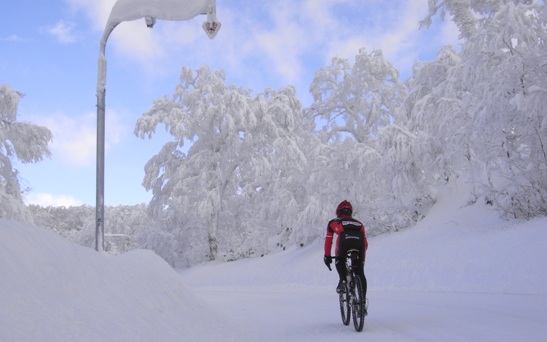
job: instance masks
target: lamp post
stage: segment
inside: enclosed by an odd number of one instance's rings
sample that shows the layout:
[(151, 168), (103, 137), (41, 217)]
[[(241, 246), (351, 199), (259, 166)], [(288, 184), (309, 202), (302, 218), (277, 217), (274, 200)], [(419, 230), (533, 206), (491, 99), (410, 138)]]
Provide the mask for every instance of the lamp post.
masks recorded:
[(108, 38), (116, 26), (125, 21), (130, 21), (144, 18), (147, 27), (152, 28), (157, 19), (179, 21), (188, 20), (198, 15), (207, 14), (207, 19), (202, 26), (209, 38), (213, 39), (219, 31), (221, 25), (216, 18), (216, 0), (156, 0), (151, 5), (149, 0), (118, 0), (113, 7), (106, 25), (100, 44), (98, 63), (97, 96), (97, 121), (96, 188), (96, 250), (100, 252), (104, 251), (104, 191), (105, 157), (105, 121), (106, 65), (105, 49)]

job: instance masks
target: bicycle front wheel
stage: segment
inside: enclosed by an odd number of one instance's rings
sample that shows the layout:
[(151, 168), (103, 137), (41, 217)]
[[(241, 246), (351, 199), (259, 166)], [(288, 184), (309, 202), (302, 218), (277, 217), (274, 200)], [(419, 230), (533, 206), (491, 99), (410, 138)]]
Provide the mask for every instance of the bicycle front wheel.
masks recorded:
[(349, 293), (345, 287), (345, 290), (339, 293), (339, 297), (340, 309), (342, 321), (344, 325), (349, 325), (351, 315), (350, 304), (350, 298)]
[(355, 284), (354, 291), (352, 298), (352, 303), (353, 321), (355, 330), (359, 332), (363, 330), (364, 325), (365, 313), (365, 302), (363, 285), (361, 277), (355, 274), (354, 279)]

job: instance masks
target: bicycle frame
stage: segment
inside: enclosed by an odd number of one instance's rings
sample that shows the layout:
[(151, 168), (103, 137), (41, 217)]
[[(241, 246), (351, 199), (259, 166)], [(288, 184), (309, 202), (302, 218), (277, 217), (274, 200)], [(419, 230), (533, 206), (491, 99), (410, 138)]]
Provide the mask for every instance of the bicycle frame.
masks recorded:
[(366, 300), (363, 296), (362, 282), (356, 271), (357, 267), (360, 267), (359, 249), (351, 249), (346, 252), (346, 284), (345, 291), (341, 292), (339, 296), (340, 304), (340, 308), (343, 324), (348, 325), (353, 312), (353, 318), (354, 326), (357, 331), (362, 331), (364, 324), (364, 317), (366, 314)]
[(346, 256), (346, 274), (348, 282), (348, 284), (350, 279), (353, 280), (356, 275), (355, 269), (360, 266), (359, 265), (359, 250), (355, 249), (351, 249), (347, 251)]

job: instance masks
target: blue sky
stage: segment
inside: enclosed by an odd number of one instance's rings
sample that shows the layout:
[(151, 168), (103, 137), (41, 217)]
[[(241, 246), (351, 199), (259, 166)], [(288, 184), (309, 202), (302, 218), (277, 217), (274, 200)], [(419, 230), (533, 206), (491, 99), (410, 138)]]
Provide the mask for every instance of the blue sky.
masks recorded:
[[(152, 197), (141, 185), (144, 174), (144, 165), (170, 137), (160, 131), (150, 140), (141, 140), (132, 134), (136, 120), (152, 106), (154, 99), (173, 94), (183, 65), (196, 69), (205, 64), (213, 70), (225, 70), (228, 83), (253, 90), (255, 94), (267, 88), (276, 89), (293, 84), (304, 107), (311, 103), (308, 88), (317, 70), (329, 64), (333, 56), (352, 59), (363, 46), (368, 50), (381, 49), (385, 58), (398, 68), (403, 79), (410, 75), (415, 60), (431, 60), (442, 45), (457, 44), (457, 31), (450, 22), (436, 23), (429, 29), (419, 29), (418, 21), (427, 15), (427, 0), (291, 0), (269, 1), (243, 0), (217, 0), (217, 17), (223, 26), (214, 40), (210, 40), (200, 27), (206, 16), (199, 16), (184, 22), (158, 21), (153, 29), (148, 29), (142, 20), (121, 23), (112, 33), (107, 43), (105, 199), (105, 205), (128, 205), (148, 202)], [(46, 126), (53, 132), (52, 157), (36, 164), (14, 163), (20, 174), (22, 187), (29, 189), (24, 201), (42, 205), (95, 205), (97, 63), (101, 36), (115, 0), (20, 0), (2, 2), (3, 23), (0, 27), (0, 84), (7, 84), (26, 95), (19, 102), (18, 120)]]

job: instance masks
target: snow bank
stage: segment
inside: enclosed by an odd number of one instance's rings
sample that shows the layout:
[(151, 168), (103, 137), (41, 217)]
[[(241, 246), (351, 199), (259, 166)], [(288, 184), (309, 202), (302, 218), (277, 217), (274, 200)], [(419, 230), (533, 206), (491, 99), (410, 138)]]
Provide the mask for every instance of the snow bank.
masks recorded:
[[(322, 261), (322, 241), (259, 258), (226, 263), (211, 263), (176, 272), (151, 251), (135, 251), (119, 256), (106, 255), (72, 243), (45, 229), (0, 219), (0, 341), (300, 341), (304, 340), (327, 341), (343, 336), (343, 340), (362, 340), (363, 336), (339, 323), (338, 303), (334, 291), (338, 274), (327, 270)], [(439, 194), (439, 201), (426, 218), (413, 228), (371, 238), (366, 265), (371, 311), (364, 329), (371, 341), (420, 341), (509, 340), (516, 336), (525, 341), (534, 341), (545, 334), (547, 267), (547, 217), (528, 221), (503, 221), (491, 207), (480, 203), (466, 207), (467, 198), (449, 190)]]
[(374, 238), (369, 251), (367, 269), (372, 286), (384, 289), (398, 289), (424, 291), (439, 291), (530, 294), (547, 294), (547, 250), (544, 245), (547, 240), (547, 218), (539, 218), (529, 221), (509, 222), (499, 218), (499, 214), (489, 206), (478, 203), (474, 205), (454, 210), (445, 210), (437, 208), (417, 226), (411, 229)]
[[(534, 294), (547, 294), (547, 269), (547, 217), (539, 218), (529, 221), (504, 221), (493, 207), (482, 203), (467, 205), (470, 192), (466, 189), (446, 188), (439, 192), (438, 201), (425, 219), (412, 228), (370, 238), (365, 270), (370, 290), (435, 291)], [(210, 286), (238, 287), (251, 286), (273, 286), (285, 288), (300, 286), (316, 287), (333, 286), (337, 283), (336, 272), (328, 272), (322, 261), (323, 249), (322, 241), (316, 241), (313, 245), (302, 248), (297, 247), (265, 257), (217, 265), (212, 264), (179, 271), (184, 275), (188, 285), (193, 287)], [(214, 280), (206, 275), (211, 273), (217, 274)]]
[(195, 296), (191, 290), (183, 284), (182, 278), (161, 259), (150, 251), (136, 251), (119, 256), (103, 255), (91, 249), (74, 244), (42, 228), (22, 224), (14, 221), (0, 220), (0, 304), (0, 341), (170, 341), (193, 340), (228, 340), (239, 341), (243, 339), (241, 335), (234, 333), (237, 329), (230, 320)]

